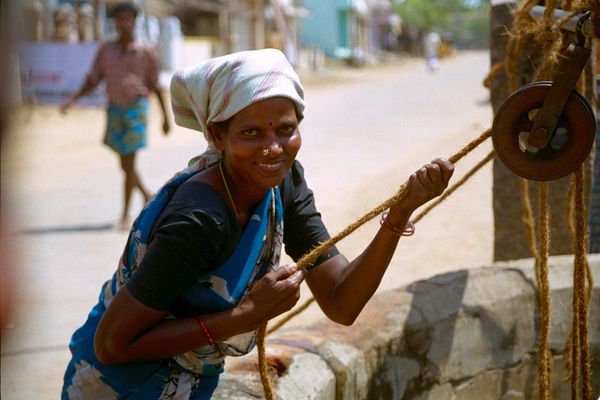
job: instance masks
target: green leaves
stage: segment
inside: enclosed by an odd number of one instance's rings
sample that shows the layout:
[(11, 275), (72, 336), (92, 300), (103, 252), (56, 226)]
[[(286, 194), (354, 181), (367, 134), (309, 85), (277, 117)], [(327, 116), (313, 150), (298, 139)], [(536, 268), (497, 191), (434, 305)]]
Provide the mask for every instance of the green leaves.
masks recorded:
[(487, 38), (489, 34), (489, 14), (490, 6), (488, 1), (474, 0), (395, 0), (394, 5), (394, 11), (401, 16), (405, 29), (415, 30), (425, 33), (431, 31), (437, 31), (444, 37), (451, 37), (453, 41), (457, 41), (459, 45), (464, 44), (468, 45), (477, 42), (481, 43), (482, 38)]

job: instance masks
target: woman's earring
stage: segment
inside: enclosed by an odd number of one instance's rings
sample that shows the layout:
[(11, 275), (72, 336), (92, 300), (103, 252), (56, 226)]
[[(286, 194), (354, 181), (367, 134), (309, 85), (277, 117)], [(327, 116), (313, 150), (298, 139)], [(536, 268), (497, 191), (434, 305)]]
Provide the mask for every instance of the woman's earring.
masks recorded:
[(263, 149), (262, 155), (265, 157), (268, 157), (269, 153), (269, 149)]

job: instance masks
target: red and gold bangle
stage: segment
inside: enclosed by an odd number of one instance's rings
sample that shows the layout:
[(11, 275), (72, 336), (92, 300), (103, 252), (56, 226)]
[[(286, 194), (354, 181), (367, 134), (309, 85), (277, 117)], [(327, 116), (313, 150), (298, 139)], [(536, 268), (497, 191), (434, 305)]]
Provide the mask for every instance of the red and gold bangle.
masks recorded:
[(387, 221), (388, 211), (381, 214), (380, 225), (389, 232), (399, 237), (406, 236), (412, 236), (415, 232), (415, 225), (410, 221), (408, 221), (404, 229), (401, 229)]
[(214, 345), (215, 344), (213, 340), (209, 330), (204, 321), (198, 317), (197, 317), (193, 319), (197, 320), (196, 321), (200, 326), (204, 334), (208, 340), (210, 345)]

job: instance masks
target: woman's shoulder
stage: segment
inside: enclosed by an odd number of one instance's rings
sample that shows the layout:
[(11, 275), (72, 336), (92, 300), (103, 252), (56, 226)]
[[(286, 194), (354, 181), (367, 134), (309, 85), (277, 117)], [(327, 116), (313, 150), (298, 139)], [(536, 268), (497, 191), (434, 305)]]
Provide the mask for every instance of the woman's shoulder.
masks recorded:
[(225, 256), (229, 255), (239, 239), (241, 233), (239, 227), (227, 205), (218, 193), (208, 184), (200, 181), (188, 180), (180, 185), (174, 192), (154, 222), (149, 241), (161, 243), (172, 252), (183, 256), (193, 265), (210, 260), (210, 265), (214, 261), (222, 262)]
[(160, 221), (187, 221), (204, 224), (230, 226), (229, 221), (232, 217), (227, 205), (221, 196), (207, 183), (191, 179), (182, 184), (175, 192), (162, 213)]
[(280, 186), (281, 187), (287, 187), (298, 186), (305, 181), (304, 174), (304, 168), (299, 160), (295, 160), (290, 168), (289, 172), (286, 175)]
[(220, 211), (227, 210), (227, 205), (221, 195), (208, 183), (194, 179), (189, 179), (178, 188), (174, 194), (169, 204), (172, 208), (179, 209), (202, 209), (208, 211)]
[(174, 193), (154, 225), (152, 237), (159, 237), (173, 249), (178, 249), (187, 254), (193, 254), (210, 249), (215, 255), (226, 254), (230, 251), (231, 243), (236, 243), (241, 233), (232, 213), (223, 199), (208, 183), (190, 180), (181, 185)]
[(308, 190), (304, 175), (304, 169), (301, 163), (297, 160), (295, 160), (286, 176), (280, 185), (280, 189), (283, 201), (285, 207), (295, 198), (304, 193)]

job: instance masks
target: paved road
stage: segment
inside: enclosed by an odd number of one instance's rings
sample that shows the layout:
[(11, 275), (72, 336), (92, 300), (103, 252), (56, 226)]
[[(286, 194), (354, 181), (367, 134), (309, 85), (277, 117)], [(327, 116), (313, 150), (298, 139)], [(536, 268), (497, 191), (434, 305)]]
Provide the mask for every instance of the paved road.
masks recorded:
[[(8, 138), (2, 160), (3, 204), (9, 204), (11, 212), (2, 214), (3, 223), (11, 222), (9, 239), (20, 251), (13, 261), (19, 271), (15, 309), (7, 330), (3, 326), (1, 397), (8, 400), (58, 398), (63, 371), (68, 359), (67, 345), (71, 332), (82, 323), (90, 307), (95, 303), (101, 283), (112, 274), (127, 234), (114, 229), (121, 207), (121, 178), (114, 155), (100, 145), (104, 114), (98, 109), (76, 109), (65, 118), (53, 107), (32, 107), (21, 109), (16, 116), (16, 132)], [(369, 69), (333, 71), (306, 75), (307, 113), (302, 125), (303, 147), (299, 156), (307, 171), (307, 177), (317, 196), (317, 202), (332, 233), (337, 232), (392, 195), (414, 169), (437, 156), (450, 156), (492, 123), (487, 91), (481, 84), (489, 68), (487, 52), (460, 53), (442, 64), (439, 74), (428, 73), (422, 60), (409, 60)], [(492, 256), (491, 170), (489, 165), (417, 226), (417, 235), (403, 240), (380, 289), (386, 290), (441, 272), (490, 264)], [(150, 148), (140, 154), (139, 167), (148, 186), (156, 188), (205, 146), (202, 136), (179, 127), (167, 138), (160, 135), (159, 112), (153, 113)], [(379, 225), (375, 222), (370, 222), (338, 245), (349, 258), (361, 252)], [(457, 166), (457, 177), (485, 156), (492, 144), (486, 143)], [(311, 309), (290, 324), (307, 323), (321, 316), (317, 310)], [(133, 209), (141, 208), (141, 198), (134, 198)]]

